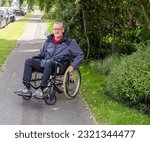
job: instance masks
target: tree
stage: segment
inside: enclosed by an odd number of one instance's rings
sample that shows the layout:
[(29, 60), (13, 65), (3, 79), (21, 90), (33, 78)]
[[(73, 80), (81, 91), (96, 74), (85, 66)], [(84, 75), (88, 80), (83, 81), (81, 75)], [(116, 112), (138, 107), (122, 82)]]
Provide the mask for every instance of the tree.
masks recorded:
[(63, 21), (66, 28), (66, 32), (73, 38), (77, 40), (81, 46), (86, 56), (86, 59), (95, 58), (102, 59), (109, 55), (114, 53), (121, 54), (131, 54), (135, 49), (135, 45), (142, 42), (147, 42), (149, 39), (150, 33), (149, 29), (150, 23), (149, 9), (148, 8), (150, 5), (150, 0), (129, 0), (131, 1), (125, 0), (62, 0), (26, 0), (30, 6), (32, 6), (35, 4), (39, 5), (40, 9), (45, 11), (47, 15), (55, 20)]

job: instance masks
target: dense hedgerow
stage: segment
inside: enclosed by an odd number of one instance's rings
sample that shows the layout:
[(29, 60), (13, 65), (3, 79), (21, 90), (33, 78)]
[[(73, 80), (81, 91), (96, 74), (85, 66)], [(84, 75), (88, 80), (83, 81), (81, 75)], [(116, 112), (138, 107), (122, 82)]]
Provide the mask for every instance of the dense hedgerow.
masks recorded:
[(107, 84), (108, 89), (114, 97), (124, 102), (126, 102), (129, 104), (139, 107), (140, 109), (145, 111), (146, 110), (150, 111), (150, 49), (147, 49), (147, 50), (139, 52), (133, 53), (132, 55), (125, 57), (127, 58), (122, 59), (121, 63), (119, 65), (112, 69), (108, 77), (108, 86)]

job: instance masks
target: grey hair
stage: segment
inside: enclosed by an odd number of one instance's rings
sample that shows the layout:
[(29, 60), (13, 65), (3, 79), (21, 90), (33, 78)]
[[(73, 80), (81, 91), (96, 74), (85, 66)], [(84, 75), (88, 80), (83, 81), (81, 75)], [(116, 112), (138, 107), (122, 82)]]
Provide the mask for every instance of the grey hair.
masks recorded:
[(64, 27), (64, 26), (62, 22), (54, 22), (53, 26), (54, 28), (54, 25), (59, 24), (63, 29)]

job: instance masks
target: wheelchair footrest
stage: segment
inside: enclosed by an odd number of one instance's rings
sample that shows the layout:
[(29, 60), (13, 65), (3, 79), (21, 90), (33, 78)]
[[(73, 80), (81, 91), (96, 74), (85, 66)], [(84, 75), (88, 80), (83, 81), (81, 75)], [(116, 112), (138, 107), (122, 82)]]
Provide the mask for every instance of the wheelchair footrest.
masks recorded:
[(27, 97), (31, 97), (33, 95), (25, 94), (27, 95), (23, 94), (17, 94), (18, 96)]

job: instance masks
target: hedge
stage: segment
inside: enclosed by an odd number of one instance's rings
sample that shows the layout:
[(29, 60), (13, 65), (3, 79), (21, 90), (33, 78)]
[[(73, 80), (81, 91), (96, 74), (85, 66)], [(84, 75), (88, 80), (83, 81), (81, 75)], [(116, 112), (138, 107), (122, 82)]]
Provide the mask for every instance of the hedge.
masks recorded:
[(109, 75), (108, 78), (107, 90), (109, 90), (113, 96), (114, 97), (119, 100), (128, 104), (139, 108), (143, 111), (150, 112), (150, 48), (144, 51), (139, 51), (131, 55), (126, 57), (121, 60), (120, 64), (111, 70)]

